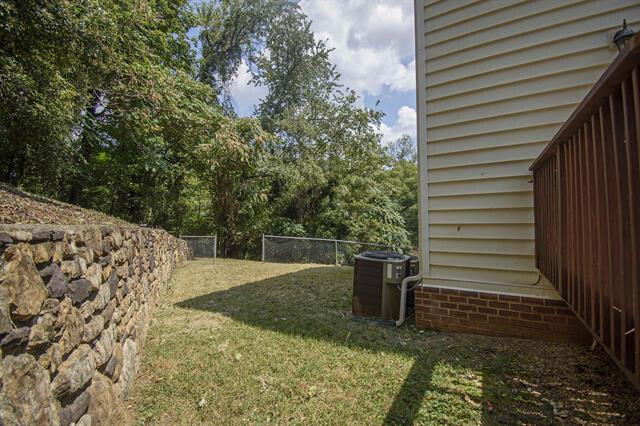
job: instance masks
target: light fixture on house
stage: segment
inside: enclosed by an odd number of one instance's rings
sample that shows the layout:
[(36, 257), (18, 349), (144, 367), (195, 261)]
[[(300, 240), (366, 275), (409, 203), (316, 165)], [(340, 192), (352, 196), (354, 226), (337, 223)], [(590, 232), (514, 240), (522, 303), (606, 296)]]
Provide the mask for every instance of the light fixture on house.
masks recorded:
[(622, 29), (616, 32), (613, 37), (613, 41), (620, 52), (622, 50), (630, 38), (634, 35), (634, 31), (627, 26), (626, 19), (623, 20), (623, 25)]

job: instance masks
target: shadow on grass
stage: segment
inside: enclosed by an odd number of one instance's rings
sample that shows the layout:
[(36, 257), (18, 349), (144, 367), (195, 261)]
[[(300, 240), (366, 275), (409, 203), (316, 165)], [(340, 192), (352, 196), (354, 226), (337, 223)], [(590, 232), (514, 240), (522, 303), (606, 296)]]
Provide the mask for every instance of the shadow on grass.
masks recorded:
[[(438, 399), (438, 395), (454, 394), (455, 408), (444, 407), (444, 411), (466, 406), (482, 410), (482, 423), (531, 423), (540, 424), (596, 422), (627, 422), (640, 421), (640, 415), (629, 411), (627, 403), (635, 394), (619, 389), (623, 396), (612, 394), (612, 387), (628, 386), (617, 372), (596, 355), (576, 346), (516, 339), (437, 333), (419, 334), (410, 324), (398, 329), (351, 320), (351, 284), (344, 269), (314, 267), (206, 294), (177, 303), (178, 307), (220, 313), (247, 324), (269, 330), (374, 351), (394, 352), (413, 358), (414, 362), (385, 417), (385, 424), (409, 424), (426, 421), (420, 410), (425, 397)], [(449, 387), (433, 382), (434, 366), (447, 366), (456, 371)], [(466, 380), (480, 380), (481, 396), (464, 390), (470, 387)], [(480, 377), (463, 378), (465, 369), (481, 372)]]

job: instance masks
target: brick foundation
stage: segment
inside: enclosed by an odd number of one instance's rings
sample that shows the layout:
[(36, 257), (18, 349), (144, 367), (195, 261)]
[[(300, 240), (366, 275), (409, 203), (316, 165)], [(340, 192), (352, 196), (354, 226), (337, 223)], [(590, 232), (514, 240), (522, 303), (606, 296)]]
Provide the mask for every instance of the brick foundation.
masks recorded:
[(575, 316), (564, 301), (538, 298), (507, 295), (432, 287), (424, 287), (416, 290), (415, 296), (416, 310), (416, 327), (445, 331), (540, 339), (581, 343), (589, 343), (592, 339), (591, 335)]

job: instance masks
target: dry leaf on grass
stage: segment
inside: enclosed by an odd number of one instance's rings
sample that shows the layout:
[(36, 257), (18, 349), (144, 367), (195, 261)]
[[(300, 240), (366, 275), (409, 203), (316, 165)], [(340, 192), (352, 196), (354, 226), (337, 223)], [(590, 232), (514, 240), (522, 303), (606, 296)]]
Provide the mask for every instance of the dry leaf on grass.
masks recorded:
[(202, 397), (198, 403), (198, 407), (201, 408), (202, 408), (207, 404), (206, 397), (206, 392)]

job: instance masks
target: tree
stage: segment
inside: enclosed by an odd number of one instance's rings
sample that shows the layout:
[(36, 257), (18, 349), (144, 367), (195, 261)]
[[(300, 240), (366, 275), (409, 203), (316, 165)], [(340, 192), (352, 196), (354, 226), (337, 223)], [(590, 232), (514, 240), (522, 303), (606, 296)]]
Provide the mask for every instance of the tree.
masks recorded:
[[(287, 234), (323, 236), (381, 241), (405, 248), (410, 246), (399, 207), (392, 199), (392, 191), (382, 177), (386, 157), (375, 129), (379, 124), (383, 113), (366, 108), (357, 107), (357, 97), (353, 91), (341, 88), (338, 74), (330, 59), (330, 51), (324, 42), (315, 38), (307, 18), (295, 3), (289, 2), (285, 7), (280, 1), (260, 2), (263, 14), (241, 2), (216, 3), (209, 6), (208, 22), (219, 22), (208, 27), (206, 36), (199, 36), (213, 48), (203, 49), (203, 69), (212, 70), (215, 79), (203, 79), (214, 87), (234, 76), (242, 59), (251, 65), (253, 85), (266, 87), (268, 91), (255, 110), (263, 128), (274, 136), (246, 161), (233, 161), (234, 168), (212, 180), (212, 184), (247, 194), (261, 194), (264, 204), (251, 201), (238, 204), (224, 202), (227, 216), (235, 218), (235, 224), (222, 230), (229, 253), (240, 253), (246, 243), (228, 233), (232, 230), (243, 229), (243, 233), (261, 231)], [(234, 45), (226, 63), (219, 64), (218, 52)], [(242, 215), (241, 210), (247, 205), (251, 206), (252, 215)], [(223, 191), (219, 188), (211, 194), (217, 201)], [(223, 195), (223, 199), (245, 198), (237, 193), (232, 198)], [(268, 26), (262, 21), (266, 15)]]
[(38, 175), (60, 180), (64, 161), (75, 156), (74, 144), (70, 136), (90, 98), (90, 88), (98, 84), (103, 67), (96, 59), (109, 55), (109, 47), (100, 30), (101, 26), (109, 31), (110, 23), (100, 11), (100, 2), (96, 0), (79, 3), (66, 2), (56, 3), (26, 2), (15, 0), (7, 0), (0, 3), (0, 125), (0, 161), (2, 165), (2, 180), (17, 184), (27, 181), (42, 185), (39, 189), (50, 189), (45, 181), (38, 181)]
[(256, 58), (256, 68), (252, 80), (252, 84), (266, 86), (269, 92), (261, 101), (256, 111), (266, 129), (275, 133), (279, 133), (278, 121), (317, 99), (327, 99), (339, 86), (339, 75), (329, 58), (330, 51), (324, 41), (318, 41), (310, 28), (311, 24), (299, 8), (290, 8), (274, 18), (265, 42), (265, 47)]
[(270, 135), (263, 131), (257, 120), (246, 118), (226, 121), (219, 135), (229, 142), (221, 156), (216, 152), (220, 148), (218, 144), (203, 144), (198, 148), (199, 168), (199, 176), (203, 181), (210, 201), (210, 229), (217, 233), (222, 256), (246, 257), (255, 247), (268, 219), (270, 211), (267, 197), (269, 186), (269, 165), (266, 158), (268, 154), (267, 145), (272, 142)]
[(412, 138), (408, 134), (404, 134), (394, 142), (388, 146), (387, 150), (390, 157), (395, 161), (407, 161), (415, 163), (417, 160), (417, 154), (416, 145)]
[(185, 177), (190, 171), (195, 147), (202, 143), (226, 144), (224, 140), (216, 139), (223, 115), (210, 88), (194, 80), (195, 57), (189, 46), (186, 33), (194, 21), (187, 0), (170, 0), (114, 2), (103, 0), (44, 2), (26, 2), (8, 0), (0, 3), (1, 24), (0, 84), (0, 158), (3, 179), (30, 190), (89, 207), (96, 208), (132, 221), (171, 227), (175, 224)]
[(380, 143), (380, 136), (374, 130), (382, 118), (382, 113), (371, 109), (356, 107), (357, 97), (353, 91), (343, 93), (336, 91), (324, 97), (309, 93), (301, 104), (286, 109), (279, 120), (272, 122), (280, 138), (280, 145), (273, 155), (280, 159), (270, 195), (278, 223), (296, 223), (301, 226), (296, 229), (308, 235), (381, 242), (405, 249), (409, 246), (402, 216), (392, 197), (393, 192), (384, 177), (383, 171), (386, 157)]
[[(0, 4), (0, 178), (28, 190), (95, 209), (129, 220), (180, 232), (218, 233), (223, 255), (244, 257), (255, 253), (261, 232), (323, 236), (384, 242), (399, 248), (409, 248), (404, 214), (391, 176), (387, 156), (376, 131), (383, 113), (360, 106), (355, 92), (342, 87), (325, 41), (317, 40), (297, 3), (289, 0), (216, 0), (199, 5), (195, 13), (187, 0), (133, 0), (121, 3), (104, 0), (26, 2), (7, 0)], [(229, 88), (243, 60), (250, 66), (253, 84), (265, 86), (268, 91), (256, 109), (256, 118), (238, 118), (230, 107)], [(201, 48), (199, 57), (187, 35), (194, 25), (204, 27), (197, 39)]]
[(229, 112), (233, 112), (229, 90), (229, 86), (237, 74), (242, 61), (252, 66), (255, 62), (274, 19), (281, 14), (297, 8), (296, 4), (286, 0), (215, 0), (215, 1), (200, 3), (197, 7), (198, 23), (203, 27), (198, 36), (202, 56), (198, 68), (198, 79), (213, 88), (221, 105)]
[(412, 248), (418, 248), (419, 227), (418, 218), (419, 213), (418, 202), (418, 172), (416, 163), (404, 160), (393, 162), (385, 172), (384, 180), (388, 182), (393, 191), (393, 197), (399, 205), (400, 211), (404, 220), (405, 228), (408, 233)]

